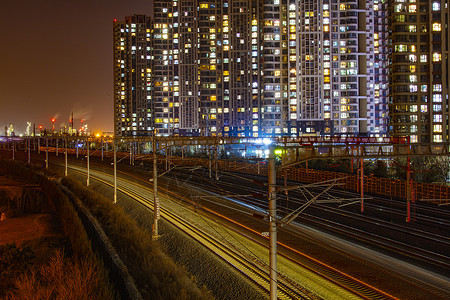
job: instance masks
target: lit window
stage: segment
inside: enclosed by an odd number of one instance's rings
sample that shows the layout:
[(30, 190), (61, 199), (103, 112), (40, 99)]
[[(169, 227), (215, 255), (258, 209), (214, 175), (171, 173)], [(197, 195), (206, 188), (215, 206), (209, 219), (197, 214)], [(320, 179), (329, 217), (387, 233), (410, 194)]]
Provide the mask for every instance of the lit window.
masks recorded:
[(436, 122), (442, 122), (442, 115), (438, 114), (435, 114), (433, 117), (433, 121)]
[(437, 62), (441, 61), (441, 54), (439, 53), (433, 53), (433, 62)]
[(433, 135), (433, 141), (438, 143), (441, 142), (442, 142), (442, 136), (440, 135)]
[(442, 102), (442, 95), (440, 94), (433, 94), (433, 102)]
[(440, 124), (437, 124), (433, 125), (433, 132), (437, 133), (441, 133), (442, 131), (442, 125)]
[(433, 31), (441, 31), (441, 23), (433, 23), (432, 25)]
[(440, 9), (440, 3), (438, 2), (433, 2), (432, 6), (432, 10), (435, 11), (439, 11)]

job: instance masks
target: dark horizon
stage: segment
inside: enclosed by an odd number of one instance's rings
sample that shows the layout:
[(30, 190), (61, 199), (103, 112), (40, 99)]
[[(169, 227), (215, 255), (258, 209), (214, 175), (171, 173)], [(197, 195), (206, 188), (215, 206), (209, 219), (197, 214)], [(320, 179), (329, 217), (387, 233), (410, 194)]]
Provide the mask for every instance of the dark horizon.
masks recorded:
[(90, 130), (113, 131), (113, 77), (112, 26), (114, 19), (121, 19), (134, 14), (151, 14), (153, 1), (143, 0), (122, 1), (118, 0), (38, 1), (22, 0), (24, 1), (5, 1), (0, 12), (0, 31), (3, 46), (0, 50), (0, 66), (2, 70), (0, 77), (0, 123), (2, 136), (5, 126), (13, 123), (16, 134), (25, 133), (27, 121), (36, 124), (36, 129), (41, 125), (51, 129), (51, 118), (56, 118), (55, 125), (58, 129), (60, 124), (69, 124), (70, 114), (74, 112), (75, 128), (80, 128), (80, 119), (84, 120)]

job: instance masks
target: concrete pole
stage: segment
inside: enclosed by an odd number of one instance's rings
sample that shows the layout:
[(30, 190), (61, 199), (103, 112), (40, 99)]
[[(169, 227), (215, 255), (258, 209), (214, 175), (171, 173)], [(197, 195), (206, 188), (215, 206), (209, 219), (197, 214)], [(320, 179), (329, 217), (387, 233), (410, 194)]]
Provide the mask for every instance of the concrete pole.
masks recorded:
[(215, 145), (214, 150), (214, 161), (215, 175), (215, 179), (218, 180), (219, 180), (218, 171), (218, 162), (217, 155), (218, 157), (217, 145)]
[(113, 140), (114, 164), (114, 203), (117, 203), (117, 147), (116, 138), (115, 135)]
[(78, 147), (79, 141), (77, 138), (76, 143), (76, 156), (77, 160), (79, 156), (79, 148)]
[(46, 163), (46, 169), (48, 169), (48, 138), (46, 138), (46, 161), (45, 159)]
[(257, 147), (257, 151), (258, 149), (257, 154), (257, 174), (260, 175), (260, 165), (261, 151), (260, 147)]
[(90, 167), (89, 162), (90, 164), (89, 157), (89, 150), (90, 146), (89, 139), (88, 137), (86, 141), (87, 151), (87, 185), (89, 188), (90, 172)]
[(129, 145), (130, 149), (129, 156), (130, 165), (132, 165), (132, 142), (131, 141)]
[(360, 181), (361, 185), (360, 189), (361, 195), (361, 212), (364, 212), (364, 159), (362, 158), (360, 159), (361, 167), (361, 172), (360, 170), (361, 177)]
[(169, 170), (168, 169), (168, 154), (169, 148), (168, 150), (168, 145), (166, 142), (165, 147), (166, 156), (165, 165), (165, 171)]
[(104, 148), (103, 150), (104, 146), (103, 144), (104, 144), (103, 139), (102, 138), (101, 141), (101, 161), (103, 161), (104, 157)]
[(212, 164), (211, 149), (210, 145), (208, 145), (208, 149), (209, 163), (209, 177), (211, 180), (212, 176)]
[(29, 136), (27, 140), (28, 148), (28, 163), (32, 162), (31, 161), (31, 142)]
[(277, 300), (277, 237), (276, 214), (276, 174), (274, 148), (270, 146), (269, 155), (268, 185), (269, 207), (268, 211), (269, 215), (269, 238), (270, 242), (269, 247), (269, 252), (270, 280), (270, 300)]
[(410, 183), (411, 177), (410, 158), (411, 157), (407, 157), (407, 166), (406, 170), (407, 170), (406, 184), (407, 212), (406, 222), (410, 222), (411, 220), (411, 188)]
[(56, 142), (56, 156), (58, 156), (58, 141), (59, 141), (57, 137)]
[[(158, 188), (157, 184), (158, 178), (157, 165), (156, 144), (156, 140), (154, 136), (153, 138), (153, 184), (154, 190), (153, 195), (154, 193), (154, 221), (152, 233), (153, 238), (157, 238), (158, 236), (158, 221), (160, 217), (160, 211), (158, 194), (157, 189)], [(167, 147), (166, 149), (166, 154), (167, 152)]]
[(66, 136), (65, 141), (65, 175), (67, 178), (68, 174), (68, 149), (67, 151), (68, 145), (68, 141)]

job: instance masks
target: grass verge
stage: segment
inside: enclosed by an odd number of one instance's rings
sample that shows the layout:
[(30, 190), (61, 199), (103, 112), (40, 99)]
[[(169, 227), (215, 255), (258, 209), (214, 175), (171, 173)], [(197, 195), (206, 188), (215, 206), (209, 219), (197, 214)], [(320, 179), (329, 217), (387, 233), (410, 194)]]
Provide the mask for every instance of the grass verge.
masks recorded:
[[(0, 246), (0, 281), (2, 285), (0, 289), (0, 297), (10, 299), (115, 299), (115, 292), (108, 280), (107, 273), (103, 263), (94, 252), (83, 226), (67, 197), (58, 189), (55, 183), (34, 171), (31, 166), (14, 161), (6, 160), (0, 160), (0, 167), (6, 171), (7, 176), (22, 183), (40, 185), (40, 192), (26, 192), (15, 200), (9, 201), (24, 214), (34, 212), (41, 212), (43, 207), (49, 207), (57, 213), (65, 235), (70, 242), (69, 246), (52, 239), (31, 240), (18, 247), (14, 244)], [(50, 259), (45, 262), (37, 263), (35, 259), (36, 255), (43, 248), (48, 250)]]
[(185, 269), (177, 265), (166, 255), (161, 250), (158, 243), (152, 240), (151, 235), (146, 231), (139, 227), (136, 222), (129, 217), (119, 206), (113, 204), (110, 200), (95, 192), (85, 187), (75, 180), (70, 178), (63, 178), (62, 183), (72, 191), (83, 203), (97, 219), (100, 223), (103, 229), (115, 247), (119, 255), (127, 267), (144, 299), (213, 299), (212, 295), (204, 288), (201, 289), (189, 278)]

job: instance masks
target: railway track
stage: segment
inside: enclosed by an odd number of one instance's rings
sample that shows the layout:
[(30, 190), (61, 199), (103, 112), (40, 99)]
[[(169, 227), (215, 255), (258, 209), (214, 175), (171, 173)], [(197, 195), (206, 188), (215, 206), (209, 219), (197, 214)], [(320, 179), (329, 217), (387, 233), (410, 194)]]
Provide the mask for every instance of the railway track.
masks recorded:
[[(332, 220), (307, 213), (304, 213), (297, 218), (319, 227), (325, 228), (331, 232), (337, 233), (341, 236), (346, 236), (353, 240), (358, 240), (367, 244), (371, 244), (379, 248), (387, 250), (394, 253), (446, 269), (450, 269), (450, 265), (448, 256), (418, 247), (371, 232), (337, 222)], [(370, 226), (376, 227), (379, 232), (388, 231), (411, 238), (420, 239), (424, 243), (432, 242), (441, 246), (450, 248), (450, 238), (419, 229), (413, 228), (400, 224), (395, 224), (372, 217), (341, 209), (321, 204), (315, 204), (317, 210), (330, 212), (334, 216), (330, 219), (334, 219), (339, 216), (348, 220), (351, 219), (353, 224), (367, 224)], [(230, 197), (262, 209), (263, 210), (267, 209), (267, 205), (265, 201), (250, 196), (242, 197), (245, 193), (249, 195), (265, 192), (260, 189), (253, 188), (248, 184), (244, 185), (231, 183), (224, 181), (214, 183), (208, 180), (191, 180), (190, 184), (199, 188), (211, 191), (220, 195), (242, 195), (239, 197)], [(289, 200), (292, 208), (285, 207), (281, 208), (286, 214), (291, 212), (299, 206), (306, 202), (292, 196)], [(283, 195), (280, 195), (280, 202), (283, 203)], [(204, 179), (204, 175), (198, 177)]]
[[(337, 279), (338, 276), (334, 275), (327, 275), (325, 271), (321, 271), (323, 277), (329, 276), (329, 280), (332, 282), (334, 281), (337, 285), (339, 283), (347, 289), (350, 290), (356, 295), (361, 298), (368, 299), (391, 299), (395, 298), (388, 294), (384, 294), (380, 291), (371, 287), (356, 288), (351, 287), (352, 285), (359, 286), (358, 280), (350, 278), (346, 278), (344, 273), (344, 279)], [(262, 206), (258, 199), (254, 199), (251, 197), (239, 197), (239, 200), (250, 204), (255, 205)], [(212, 191), (219, 194), (226, 192), (230, 193), (223, 187), (218, 190)], [(299, 203), (303, 202), (295, 198), (294, 200), (291, 196), (290, 200), (292, 203), (295, 199)], [(317, 266), (312, 266), (311, 269), (315, 270), (321, 268)], [(204, 189), (206, 186), (199, 186), (198, 188)], [(358, 291), (358, 289), (368, 289), (365, 291)], [(211, 181), (209, 181), (209, 189), (211, 189)], [(231, 186), (231, 188), (237, 189), (237, 186)], [(249, 190), (249, 186), (245, 186), (245, 189)], [(167, 191), (165, 192), (170, 194), (173, 192)], [(333, 225), (329, 225), (330, 228), (333, 228)], [(193, 184), (193, 182), (189, 182), (189, 184)], [(146, 207), (151, 208), (151, 205)], [(305, 268), (309, 268), (308, 267), (304, 265)], [(90, 178), (93, 178), (92, 174)], [(286, 212), (288, 209), (286, 206)], [(346, 284), (345, 281), (349, 281)], [(295, 297), (290, 299), (296, 299)], [(152, 203), (147, 203), (150, 205)], [(148, 182), (145, 183), (148, 184)]]
[[(194, 236), (196, 240), (219, 256), (245, 276), (250, 279), (265, 292), (268, 293), (268, 289), (269, 283), (268, 266), (259, 262), (231, 246), (223, 242), (223, 238), (209, 235), (205, 236), (205, 231), (200, 229), (164, 208), (161, 208), (161, 216), (188, 234)], [(284, 253), (278, 253), (292, 264), (295, 264), (323, 278), (327, 281), (346, 290), (354, 295), (355, 299), (397, 299), (397, 298), (345, 273), (304, 254), (294, 249), (289, 250), (295, 253), (295, 258), (291, 255)], [(301, 290), (301, 286), (279, 272), (279, 299), (319, 299), (316, 295)], [(153, 209), (153, 203), (136, 192), (119, 185), (118, 190), (123, 192), (137, 201), (148, 209)], [(203, 208), (196, 203), (173, 191), (164, 189), (159, 186), (159, 190), (169, 195), (192, 205), (195, 205), (197, 210), (202, 209), (208, 213), (220, 218), (220, 214), (213, 212), (209, 209)], [(267, 247), (267, 243), (259, 241), (251, 237), (247, 237), (258, 243), (263, 247)], [(105, 184), (112, 185), (106, 181), (91, 175), (92, 179), (98, 180)], [(243, 232), (234, 230), (236, 229), (228, 228), (244, 236)], [(248, 273), (258, 277), (252, 279), (248, 277)], [(279, 247), (287, 247), (289, 246), (279, 243)], [(253, 234), (260, 236), (259, 232), (253, 231)]]
[[(198, 242), (215, 254), (257, 286), (260, 290), (269, 295), (270, 289), (269, 266), (264, 264), (240, 251), (219, 237), (207, 232), (203, 229), (197, 227), (187, 220), (184, 219), (165, 208), (161, 206), (161, 216), (167, 221), (193, 238)], [(302, 291), (302, 287), (288, 279), (280, 276), (278, 282), (278, 299), (321, 299), (310, 292)], [(121, 192), (130, 197), (149, 210), (153, 211), (153, 202), (142, 196), (136, 190), (119, 185), (117, 189)], [(101, 182), (103, 184), (113, 187), (112, 183), (95, 176), (91, 176), (91, 179)], [(75, 170), (76, 172), (83, 173), (82, 171)], [(126, 181), (122, 178), (121, 181)]]

